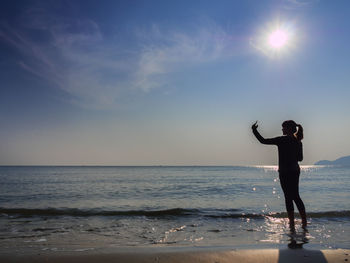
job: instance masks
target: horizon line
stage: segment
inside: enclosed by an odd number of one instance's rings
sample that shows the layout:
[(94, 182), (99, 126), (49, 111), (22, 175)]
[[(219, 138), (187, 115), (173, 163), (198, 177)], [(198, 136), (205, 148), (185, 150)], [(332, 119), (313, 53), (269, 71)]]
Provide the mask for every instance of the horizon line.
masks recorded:
[[(111, 165), (89, 164), (88, 165), (82, 164), (18, 164), (20, 165), (12, 164), (0, 164), (0, 167), (278, 167), (278, 165), (276, 164), (247, 164), (243, 165), (242, 163), (241, 165), (237, 164), (211, 165), (205, 164), (207, 165), (195, 165), (197, 164), (189, 165), (175, 165), (167, 164), (155, 165), (157, 164), (145, 165), (140, 164), (138, 165)], [(323, 166), (325, 165), (309, 164), (304, 164), (299, 166), (301, 167), (314, 166)]]

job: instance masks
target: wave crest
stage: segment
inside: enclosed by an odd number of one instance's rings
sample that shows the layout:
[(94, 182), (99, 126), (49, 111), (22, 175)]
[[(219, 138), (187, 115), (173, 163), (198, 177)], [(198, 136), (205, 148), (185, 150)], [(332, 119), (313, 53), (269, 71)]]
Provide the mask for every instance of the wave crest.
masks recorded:
[[(111, 210), (89, 209), (67, 208), (0, 208), (0, 215), (4, 216), (8, 215), (20, 217), (49, 216), (73, 216), (78, 217), (101, 216), (118, 216), (133, 217), (137, 216), (156, 217), (162, 218), (163, 217), (182, 217), (189, 216), (215, 218), (251, 218), (260, 219), (268, 217), (275, 217), (279, 218), (288, 216), (285, 212), (279, 213), (258, 214), (256, 213), (243, 213), (236, 209), (224, 210), (208, 210), (192, 209), (178, 208), (159, 210), (133, 210), (119, 211)], [(350, 217), (350, 211), (346, 210), (344, 211), (329, 211), (311, 212), (307, 213), (307, 216), (313, 218), (342, 218)]]

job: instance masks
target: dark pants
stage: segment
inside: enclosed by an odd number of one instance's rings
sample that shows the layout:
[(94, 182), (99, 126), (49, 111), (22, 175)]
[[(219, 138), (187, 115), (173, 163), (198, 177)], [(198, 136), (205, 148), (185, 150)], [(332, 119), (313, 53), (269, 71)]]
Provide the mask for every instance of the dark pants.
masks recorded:
[(299, 211), (305, 211), (305, 207), (303, 202), (300, 197), (299, 192), (299, 182), (300, 170), (293, 170), (291, 171), (280, 171), (279, 174), (280, 183), (285, 197), (286, 210), (289, 212), (293, 212), (294, 210), (293, 201), (294, 201)]

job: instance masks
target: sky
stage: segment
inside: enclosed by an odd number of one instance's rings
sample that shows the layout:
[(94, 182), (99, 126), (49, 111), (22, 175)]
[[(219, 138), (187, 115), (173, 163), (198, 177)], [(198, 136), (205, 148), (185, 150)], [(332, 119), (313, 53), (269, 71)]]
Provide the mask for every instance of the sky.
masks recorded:
[[(323, 159), (333, 160), (350, 154), (349, 132), (350, 128), (350, 49), (350, 2), (346, 0), (333, 1), (313, 0), (181, 1), (156, 0), (98, 1), (35, 1), (3, 0), (0, 12), (0, 165), (273, 165), (277, 163), (277, 147), (259, 144), (251, 132), (251, 124), (258, 120), (260, 134), (268, 138), (282, 135), (281, 122), (292, 119), (304, 126), (304, 160), (301, 164), (308, 165)], [(284, 46), (276, 49), (269, 44), (269, 35), (278, 28), (289, 36)]]

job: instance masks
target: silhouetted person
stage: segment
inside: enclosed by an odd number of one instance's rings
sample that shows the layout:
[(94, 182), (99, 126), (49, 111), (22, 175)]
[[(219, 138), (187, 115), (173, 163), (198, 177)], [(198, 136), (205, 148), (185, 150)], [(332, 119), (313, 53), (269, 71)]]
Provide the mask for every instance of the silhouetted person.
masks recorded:
[(296, 124), (293, 120), (289, 120), (282, 123), (283, 136), (267, 139), (263, 138), (257, 130), (258, 126), (256, 121), (252, 126), (252, 130), (257, 139), (263, 144), (276, 145), (278, 146), (279, 165), (279, 177), (281, 186), (284, 193), (286, 208), (288, 215), (290, 227), (293, 232), (295, 228), (294, 219), (294, 208), (293, 201), (294, 201), (299, 211), (302, 221), (302, 227), (306, 229), (307, 223), (304, 203), (299, 194), (299, 184), (300, 168), (298, 162), (303, 160), (303, 153), (301, 140), (303, 139), (303, 129), (300, 124)]

